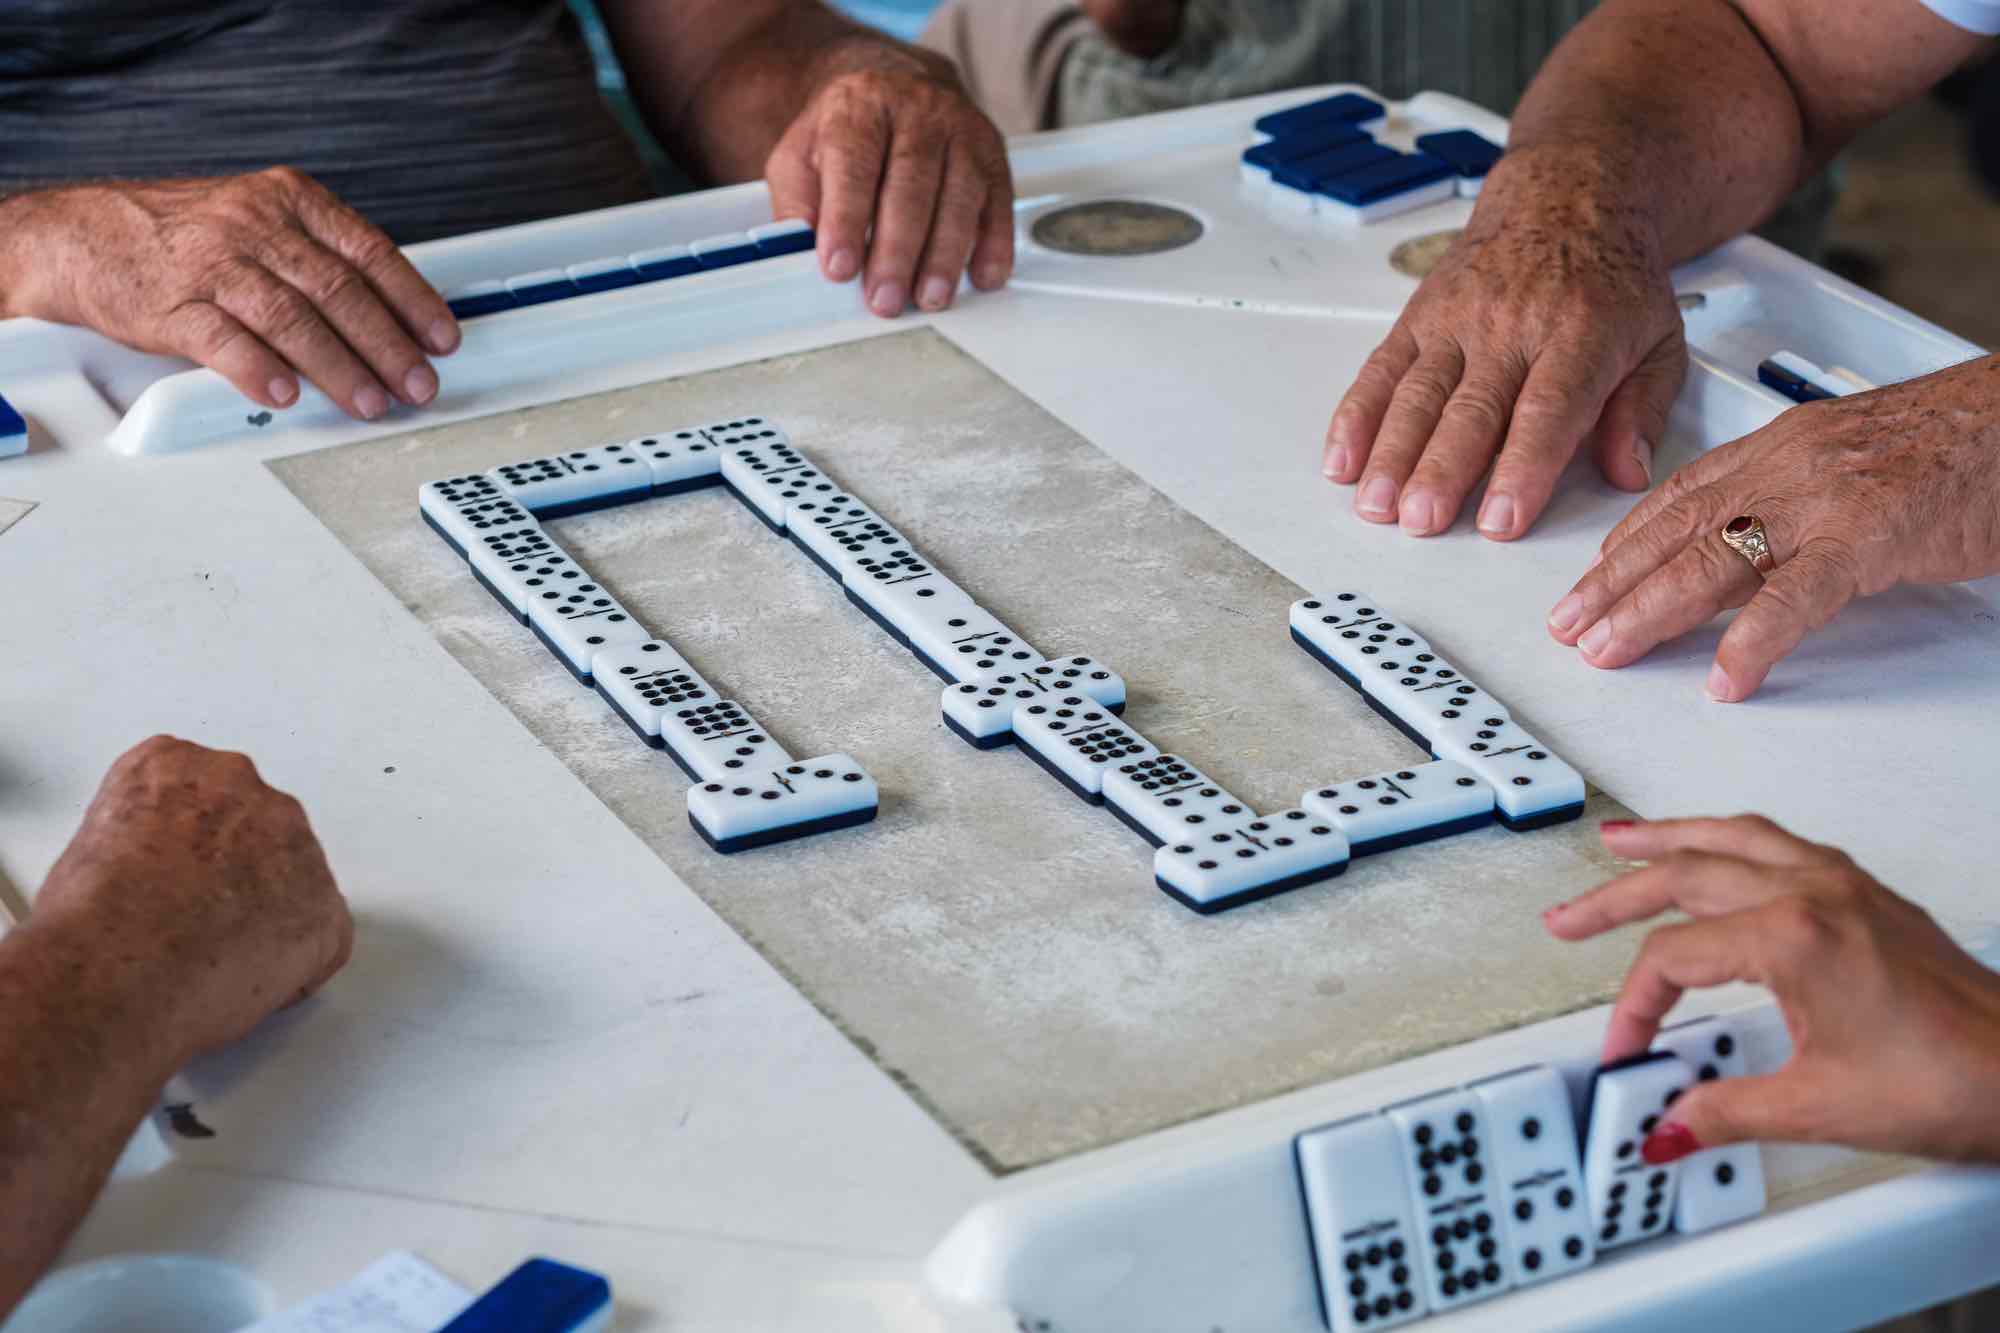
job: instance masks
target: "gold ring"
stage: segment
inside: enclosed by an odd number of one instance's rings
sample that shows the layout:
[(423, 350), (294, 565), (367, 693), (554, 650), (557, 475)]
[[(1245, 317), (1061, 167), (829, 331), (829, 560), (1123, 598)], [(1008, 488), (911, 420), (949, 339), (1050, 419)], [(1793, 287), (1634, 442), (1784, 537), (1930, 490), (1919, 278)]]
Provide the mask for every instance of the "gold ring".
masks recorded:
[(1745, 514), (1732, 519), (1720, 530), (1723, 540), (1750, 563), (1760, 576), (1768, 576), (1776, 567), (1762, 522), (1756, 516)]

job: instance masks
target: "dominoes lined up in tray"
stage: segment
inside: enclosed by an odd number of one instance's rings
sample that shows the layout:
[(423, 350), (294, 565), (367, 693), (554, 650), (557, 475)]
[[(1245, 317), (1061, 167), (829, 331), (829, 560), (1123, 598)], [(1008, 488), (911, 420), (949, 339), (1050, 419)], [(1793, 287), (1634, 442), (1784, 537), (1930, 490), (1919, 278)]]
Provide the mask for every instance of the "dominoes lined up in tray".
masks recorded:
[(1381, 102), (1349, 92), (1266, 115), (1255, 122), (1257, 142), (1242, 152), (1239, 171), (1247, 184), (1266, 191), (1273, 204), (1350, 223), (1366, 223), (1393, 216), (1457, 195), (1474, 196), (1503, 150), (1472, 131), (1461, 129), (1422, 135), (1415, 140), (1415, 152), (1404, 153), (1377, 141), (1372, 132), (1383, 125), (1387, 113)]
[(1654, 1051), (1594, 1072), (1584, 1125), (1575, 1125), (1567, 1080), (1551, 1066), (1519, 1069), (1308, 1131), (1294, 1141), (1295, 1158), (1324, 1315), (1334, 1333), (1390, 1327), (1589, 1267), (1601, 1253), (1676, 1231), (1692, 1234), (1755, 1216), (1767, 1206), (1761, 1152), (1755, 1143), (1708, 1149), (1665, 1165), (1645, 1162), (1640, 1146), (1681, 1094), (1697, 1082), (1747, 1073), (1738, 1035), (1726, 1020), (1704, 1019), (1662, 1033)]
[(816, 242), (814, 230), (802, 219), (790, 219), (738, 232), (700, 238), (686, 245), (670, 245), (622, 255), (605, 256), (557, 268), (539, 270), (510, 278), (469, 284), (447, 294), (447, 302), (456, 317), (462, 319), (705, 272), (811, 250)]

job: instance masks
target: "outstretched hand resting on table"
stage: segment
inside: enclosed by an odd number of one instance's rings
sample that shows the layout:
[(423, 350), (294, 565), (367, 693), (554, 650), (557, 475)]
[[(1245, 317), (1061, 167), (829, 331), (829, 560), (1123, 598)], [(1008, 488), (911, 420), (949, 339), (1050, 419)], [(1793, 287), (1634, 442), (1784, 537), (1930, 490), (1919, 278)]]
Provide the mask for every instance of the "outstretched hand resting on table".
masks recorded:
[(1701, 1148), (1745, 1140), (1828, 1142), (1949, 1160), (2000, 1162), (2000, 1128), (1991, 1111), (2000, 1093), (2000, 977), (1964, 952), (1919, 908), (1884, 887), (1838, 850), (1801, 840), (1759, 816), (1604, 824), (1604, 843), (1615, 856), (1648, 864), (1544, 914), (1545, 926), (1559, 938), (1576, 941), (1675, 909), (1693, 919), (1657, 927), (1648, 935), (1615, 1004), (1602, 1055), (1607, 1062), (1644, 1051), (1684, 991), (1740, 980), (1762, 984), (1774, 993), (1793, 1040), (1793, 1057), (1778, 1073), (1702, 1084), (1683, 1095), (1643, 1147), (1649, 1161), (1669, 1161)]

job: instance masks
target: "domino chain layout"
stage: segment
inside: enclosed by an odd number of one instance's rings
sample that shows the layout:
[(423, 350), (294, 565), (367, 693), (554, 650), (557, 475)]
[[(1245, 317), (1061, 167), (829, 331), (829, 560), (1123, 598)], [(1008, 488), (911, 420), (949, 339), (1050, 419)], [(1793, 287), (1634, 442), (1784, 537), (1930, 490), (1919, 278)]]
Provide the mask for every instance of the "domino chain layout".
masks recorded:
[(932, 565), (909, 539), (831, 478), (764, 417), (747, 418), (517, 462), (419, 487), (419, 514), (468, 564), (477, 581), (651, 747), (662, 749), (690, 776), (690, 823), (718, 853), (734, 852), (871, 821), (879, 809), (878, 785), (852, 757), (838, 752), (799, 760), (780, 748), (742, 702), (726, 697), (663, 638), (650, 631), (550, 537), (540, 520), (721, 484), (843, 586), (846, 598), (947, 683), (940, 702), (944, 725), (977, 749), (1014, 744), (1081, 800), (1105, 807), (1154, 847), (1155, 884), (1204, 915), (1334, 877), (1353, 859), (1499, 822), (1520, 831), (1578, 817), (1585, 799), (1582, 778), (1418, 637), (1359, 592), (1304, 599), (1291, 608), (1291, 636), (1429, 752), (1428, 761), (1308, 791), (1294, 808), (1260, 815), (1183, 757), (1163, 753), (1123, 719), (1126, 681), (1088, 654), (1045, 655)]

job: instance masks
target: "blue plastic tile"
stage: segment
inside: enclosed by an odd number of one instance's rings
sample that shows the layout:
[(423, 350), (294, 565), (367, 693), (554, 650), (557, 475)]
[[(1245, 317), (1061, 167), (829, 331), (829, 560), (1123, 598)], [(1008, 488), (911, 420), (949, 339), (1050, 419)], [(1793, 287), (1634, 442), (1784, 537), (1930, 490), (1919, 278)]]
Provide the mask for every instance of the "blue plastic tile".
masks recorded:
[(515, 308), (519, 304), (511, 292), (501, 288), (496, 290), (463, 294), (451, 299), (448, 304), (456, 318), (466, 319)]
[(1382, 103), (1353, 93), (1344, 93), (1310, 103), (1267, 114), (1254, 123), (1258, 131), (1279, 137), (1317, 123), (1361, 123), (1378, 119), (1386, 113)]
[(609, 1282), (600, 1275), (538, 1257), (524, 1263), (451, 1322), (440, 1333), (570, 1333), (607, 1311), (612, 1296)]
[(1828, 399), (1836, 395), (1767, 359), (1758, 366), (1757, 374), (1760, 382), (1797, 402), (1803, 403)]
[(746, 238), (743, 243), (709, 249), (701, 248), (698, 242), (693, 257), (703, 270), (711, 270), (751, 262), (763, 257), (755, 244)]
[(616, 289), (641, 283), (646, 279), (620, 257), (614, 262), (609, 260), (570, 266), (568, 272), (578, 291), (585, 294)]
[(12, 439), (25, 435), (27, 430), (26, 423), (21, 414), (8, 403), (4, 397), (0, 395), (0, 440)]
[(1278, 183), (1296, 189), (1311, 191), (1319, 189), (1324, 182), (1371, 165), (1394, 160), (1399, 156), (1394, 150), (1371, 141), (1344, 145), (1288, 163), (1274, 172), (1273, 179)]
[(1470, 130), (1458, 129), (1419, 136), (1415, 141), (1415, 149), (1443, 160), (1461, 177), (1474, 178), (1484, 177), (1505, 152), (1501, 147)]
[(1405, 155), (1391, 155), (1392, 160), (1381, 161), (1317, 182), (1320, 192), (1342, 203), (1359, 206), (1392, 196), (1453, 175), (1452, 169), (1439, 159), (1421, 153)]
[(1373, 142), (1365, 131), (1341, 124), (1315, 127), (1256, 145), (1244, 151), (1241, 159), (1250, 165), (1275, 169), (1314, 155), (1340, 148)]
[(754, 228), (749, 233), (761, 257), (768, 258), (813, 250), (816, 245), (816, 233), (809, 227), (787, 227), (780, 224), (774, 226)]
[(680, 277), (701, 271), (701, 266), (684, 247), (668, 247), (664, 250), (636, 253), (630, 257), (635, 270), (643, 281), (650, 282)]
[(518, 305), (529, 306), (565, 299), (579, 294), (578, 286), (565, 275), (560, 278), (519, 285), (513, 285), (516, 280), (510, 280), (509, 289)]

